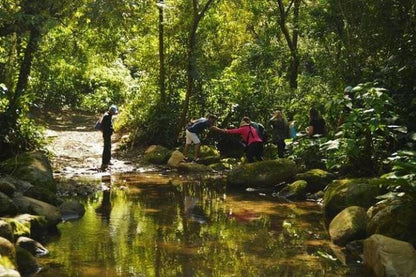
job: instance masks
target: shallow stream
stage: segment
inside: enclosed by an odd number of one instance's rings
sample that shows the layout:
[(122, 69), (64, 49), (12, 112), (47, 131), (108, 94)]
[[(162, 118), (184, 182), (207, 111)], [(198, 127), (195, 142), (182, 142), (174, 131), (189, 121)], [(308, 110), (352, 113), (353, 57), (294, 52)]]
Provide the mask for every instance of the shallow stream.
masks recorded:
[(44, 269), (36, 276), (366, 276), (361, 266), (345, 266), (335, 257), (336, 249), (329, 243), (320, 206), (314, 202), (300, 202), (286, 203), (277, 199), (272, 192), (253, 190), (245, 191), (228, 191), (221, 181), (213, 179), (206, 180), (154, 173), (134, 173), (102, 178), (103, 191), (87, 198), (76, 198), (86, 207), (86, 214), (79, 220), (69, 220), (58, 225), (60, 234), (44, 244), (50, 252), (48, 256), (37, 259)]

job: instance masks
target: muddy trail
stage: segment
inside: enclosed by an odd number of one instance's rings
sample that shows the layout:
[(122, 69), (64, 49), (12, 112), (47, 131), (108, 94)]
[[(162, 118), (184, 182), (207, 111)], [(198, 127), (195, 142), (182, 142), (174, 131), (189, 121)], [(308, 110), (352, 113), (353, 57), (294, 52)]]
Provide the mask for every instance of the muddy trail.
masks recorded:
[[(81, 113), (70, 111), (65, 111), (58, 113), (45, 113), (42, 118), (42, 123), (46, 128), (45, 135), (47, 139), (48, 143), (46, 147), (51, 155), (51, 160), (55, 176), (69, 178), (76, 176), (87, 176), (97, 174), (104, 174), (99, 170), (101, 163), (101, 156), (103, 148), (102, 132), (94, 130), (94, 125), (100, 114)], [(113, 165), (107, 170), (107, 173), (133, 171), (137, 166), (139, 154), (135, 155), (130, 151), (128, 156), (120, 150), (120, 139), (123, 134), (115, 133), (112, 137), (112, 161)]]

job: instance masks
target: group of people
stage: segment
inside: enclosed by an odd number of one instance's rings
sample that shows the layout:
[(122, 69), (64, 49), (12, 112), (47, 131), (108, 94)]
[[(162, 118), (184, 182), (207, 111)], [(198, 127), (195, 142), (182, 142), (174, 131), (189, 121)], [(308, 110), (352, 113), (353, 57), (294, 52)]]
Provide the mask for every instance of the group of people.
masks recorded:
[(216, 120), (216, 116), (210, 115), (206, 118), (201, 118), (197, 120), (190, 122), (186, 129), (186, 141), (184, 149), (185, 161), (189, 161), (188, 154), (189, 148), (191, 144), (195, 144), (194, 161), (198, 161), (200, 152), (200, 143), (199, 134), (206, 129), (222, 133), (233, 134), (237, 134), (241, 135), (243, 141), (246, 146), (246, 157), (248, 162), (254, 162), (255, 160), (259, 161), (263, 160), (263, 142), (257, 130), (253, 125), (249, 117), (243, 117), (238, 128), (230, 129), (221, 129), (214, 125)]
[[(259, 132), (258, 123), (252, 122), (248, 116), (243, 117), (238, 127), (231, 129), (222, 129), (214, 125), (217, 118), (214, 114), (190, 122), (186, 128), (186, 140), (184, 150), (185, 161), (190, 161), (188, 154), (190, 146), (193, 144), (195, 145), (194, 155), (194, 162), (199, 160), (201, 142), (199, 137), (202, 132), (207, 129), (218, 132), (228, 134), (239, 134), (245, 146), (246, 161), (250, 163), (263, 160), (263, 139)], [(273, 114), (269, 121), (272, 132), (272, 142), (277, 146), (279, 158), (283, 158), (286, 145), (285, 139), (296, 136), (296, 130), (288, 122), (280, 110), (276, 110)], [(112, 116), (117, 114), (119, 109), (113, 104), (104, 115), (101, 120), (101, 128), (104, 144), (102, 156), (102, 161), (101, 170), (105, 170), (111, 163), (111, 136), (114, 131), (112, 120)], [(309, 112), (309, 125), (306, 129), (306, 133), (310, 137), (317, 135), (325, 135), (325, 122), (316, 109), (312, 108)]]
[[(243, 117), (238, 128), (230, 129), (221, 129), (214, 125), (216, 118), (214, 115), (210, 115), (206, 118), (201, 118), (190, 123), (186, 129), (186, 141), (184, 149), (185, 161), (189, 161), (188, 155), (189, 147), (193, 144), (195, 145), (194, 158), (195, 162), (199, 160), (200, 148), (201, 142), (199, 138), (199, 134), (206, 129), (218, 132), (230, 134), (239, 134), (246, 147), (245, 151), (246, 155), (246, 159), (249, 163), (263, 160), (263, 138), (260, 136), (258, 127), (256, 128), (257, 123), (251, 121), (247, 116)], [(279, 159), (283, 157), (286, 145), (285, 143), (285, 139), (296, 136), (296, 131), (293, 123), (290, 125), (280, 110), (276, 110), (269, 121), (272, 132), (272, 142), (277, 146)], [(305, 131), (309, 137), (313, 137), (316, 135), (325, 135), (325, 120), (321, 117), (316, 109), (312, 108), (309, 112), (309, 124)]]

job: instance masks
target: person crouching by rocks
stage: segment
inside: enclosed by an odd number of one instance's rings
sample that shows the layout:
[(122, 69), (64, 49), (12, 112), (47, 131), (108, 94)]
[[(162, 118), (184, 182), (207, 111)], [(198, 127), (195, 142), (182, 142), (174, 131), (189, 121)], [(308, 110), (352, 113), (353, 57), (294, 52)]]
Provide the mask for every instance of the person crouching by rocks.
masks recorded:
[(103, 149), (102, 158), (101, 170), (103, 171), (107, 169), (110, 164), (111, 166), (111, 137), (114, 131), (112, 121), (112, 116), (118, 114), (118, 110), (116, 106), (115, 105), (111, 105), (109, 109), (103, 116), (101, 122), (101, 129), (103, 136), (104, 145)]
[(245, 150), (247, 162), (251, 163), (255, 161), (263, 161), (263, 142), (259, 135), (257, 131), (254, 127), (250, 125), (251, 121), (249, 117), (244, 117), (240, 123), (240, 127), (233, 129), (220, 129), (220, 132), (231, 134), (240, 134), (246, 146), (246, 152)]

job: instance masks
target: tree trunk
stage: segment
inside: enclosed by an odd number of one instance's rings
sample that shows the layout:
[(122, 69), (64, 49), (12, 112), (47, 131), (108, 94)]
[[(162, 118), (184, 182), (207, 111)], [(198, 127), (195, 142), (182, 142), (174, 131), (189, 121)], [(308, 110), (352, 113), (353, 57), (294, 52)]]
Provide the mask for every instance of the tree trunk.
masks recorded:
[(20, 66), (19, 75), (16, 87), (14, 94), (10, 100), (6, 113), (8, 120), (6, 128), (8, 130), (15, 127), (17, 122), (18, 112), (19, 108), (21, 108), (19, 101), (24, 94), (27, 87), (34, 55), (38, 49), (39, 43), (41, 39), (41, 35), (40, 31), (36, 28), (32, 28), (30, 32), (29, 39), (28, 43), (26, 47), (23, 60)]
[[(299, 72), (299, 64), (300, 62), (298, 52), (299, 20), (299, 12), (301, 0), (292, 0), (286, 10), (282, 0), (277, 0), (280, 16), (279, 25), (284, 36), (287, 42), (290, 52), (291, 58), (288, 73), (289, 84), (292, 89), (297, 89), (298, 84), (297, 80)], [(291, 35), (287, 25), (287, 17), (292, 5), (293, 3), (293, 30)]]
[(177, 135), (179, 135), (181, 130), (186, 123), (186, 118), (188, 113), (191, 94), (193, 96), (195, 79), (197, 70), (196, 65), (196, 49), (197, 39), (196, 34), (199, 22), (203, 17), (205, 13), (208, 9), (210, 5), (215, 1), (213, 0), (208, 0), (205, 4), (202, 10), (198, 12), (198, 0), (193, 0), (193, 17), (192, 24), (189, 35), (188, 40), (187, 55), (188, 53), (187, 62), (187, 80), (186, 93), (185, 98), (183, 103), (183, 107), (179, 121), (177, 132)]
[(159, 64), (159, 77), (160, 95), (161, 101), (162, 103), (166, 103), (166, 95), (165, 82), (165, 78), (164, 47), (164, 16), (163, 7), (164, 3), (163, 0), (159, 0), (159, 7), (158, 5), (159, 11)]

